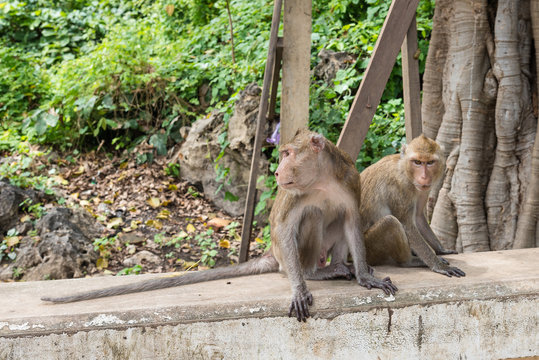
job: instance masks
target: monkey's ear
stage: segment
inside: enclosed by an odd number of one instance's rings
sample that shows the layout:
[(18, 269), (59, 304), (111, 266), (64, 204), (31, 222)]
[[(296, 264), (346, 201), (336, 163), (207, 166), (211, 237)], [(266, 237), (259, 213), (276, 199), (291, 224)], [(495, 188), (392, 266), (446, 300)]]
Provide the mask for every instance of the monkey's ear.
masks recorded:
[(319, 134), (316, 134), (311, 136), (310, 143), (311, 149), (316, 153), (317, 153), (323, 150), (325, 145), (324, 137), (323, 136)]
[(402, 144), (400, 155), (400, 156), (402, 159), (405, 155), (407, 147), (407, 144)]

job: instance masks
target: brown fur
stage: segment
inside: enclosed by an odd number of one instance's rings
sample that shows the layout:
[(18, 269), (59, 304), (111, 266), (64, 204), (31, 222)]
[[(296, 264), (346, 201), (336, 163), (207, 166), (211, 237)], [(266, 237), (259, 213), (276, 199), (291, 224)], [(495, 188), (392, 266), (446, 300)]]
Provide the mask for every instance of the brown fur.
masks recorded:
[(451, 267), (446, 260), (435, 255), (454, 253), (451, 251), (445, 250), (431, 229), (424, 216), (424, 210), (428, 197), (428, 193), (433, 184), (440, 180), (444, 169), (444, 158), (440, 148), (436, 142), (422, 135), (415, 139), (407, 146), (403, 147), (401, 154), (387, 156), (363, 171), (361, 175), (361, 184), (363, 191), (360, 213), (365, 229), (365, 239), (367, 254), (367, 261), (372, 265), (394, 262), (402, 266), (427, 266), (436, 272), (451, 276), (465, 276), (464, 272), (455, 267)]
[[(345, 264), (350, 250), (353, 260), (353, 273), (357, 275), (358, 283), (369, 288), (376, 287), (383, 289), (387, 293), (393, 293), (397, 290), (388, 278), (379, 281), (372, 275), (365, 259), (365, 250), (359, 222), (360, 182), (359, 175), (350, 158), (321, 135), (302, 129), (290, 143), (280, 148), (281, 160), (275, 176), (280, 187), (270, 216), (272, 235), (272, 250), (283, 271), (287, 272), (292, 288), (293, 296), (290, 312), (295, 312), (298, 320), (305, 320), (309, 315), (308, 309), (312, 302), (312, 296), (306, 286), (305, 279), (326, 279), (352, 275)], [(327, 267), (320, 263), (321, 253), (324, 260), (331, 253), (331, 264)]]

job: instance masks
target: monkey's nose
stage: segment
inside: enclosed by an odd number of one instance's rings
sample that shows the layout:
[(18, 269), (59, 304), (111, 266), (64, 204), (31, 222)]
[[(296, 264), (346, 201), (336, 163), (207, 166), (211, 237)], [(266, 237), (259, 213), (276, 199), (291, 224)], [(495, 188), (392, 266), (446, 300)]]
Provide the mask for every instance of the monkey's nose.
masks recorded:
[(279, 175), (279, 174), (276, 170), (275, 175), (277, 178)]

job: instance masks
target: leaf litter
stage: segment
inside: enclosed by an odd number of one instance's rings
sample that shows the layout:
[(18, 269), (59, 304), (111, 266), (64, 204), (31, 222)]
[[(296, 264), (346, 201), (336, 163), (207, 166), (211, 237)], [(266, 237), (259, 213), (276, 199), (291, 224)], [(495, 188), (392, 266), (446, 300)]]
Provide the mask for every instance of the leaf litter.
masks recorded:
[[(160, 261), (148, 262), (143, 259), (141, 264), (137, 264), (136, 273), (153, 273), (202, 270), (211, 267), (226, 266), (237, 263), (241, 238), (241, 217), (232, 217), (213, 206), (194, 185), (165, 173), (166, 158), (159, 158), (152, 163), (137, 164), (135, 157), (107, 156), (102, 153), (91, 152), (78, 155), (74, 162), (66, 160), (69, 154), (35, 158), (35, 169), (56, 169), (57, 177), (56, 193), (58, 198), (65, 198), (64, 206), (84, 208), (102, 224), (104, 229), (102, 237), (111, 240), (98, 246), (100, 256), (96, 264), (95, 272), (87, 275), (127, 273), (124, 263), (136, 253), (147, 251), (157, 256)], [(262, 255), (263, 244), (252, 240), (250, 257)], [(44, 208), (50, 208), (52, 204), (46, 204)]]

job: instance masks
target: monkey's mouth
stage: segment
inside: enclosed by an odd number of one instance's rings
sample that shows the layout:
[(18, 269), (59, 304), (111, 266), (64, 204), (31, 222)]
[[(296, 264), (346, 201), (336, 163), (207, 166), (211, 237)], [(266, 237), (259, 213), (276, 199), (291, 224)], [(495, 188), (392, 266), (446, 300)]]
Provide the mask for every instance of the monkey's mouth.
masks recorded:
[(420, 191), (426, 191), (430, 190), (431, 186), (432, 185), (425, 185), (415, 184), (416, 188)]
[(284, 188), (292, 186), (294, 183), (291, 181), (287, 182), (286, 182), (278, 184), (280, 186)]

